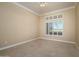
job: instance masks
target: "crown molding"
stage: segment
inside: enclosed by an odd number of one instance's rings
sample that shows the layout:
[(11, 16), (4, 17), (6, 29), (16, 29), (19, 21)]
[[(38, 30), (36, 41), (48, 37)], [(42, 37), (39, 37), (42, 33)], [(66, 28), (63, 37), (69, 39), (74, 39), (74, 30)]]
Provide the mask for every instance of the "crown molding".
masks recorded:
[(11, 2), (11, 3), (16, 5), (32, 13), (39, 16), (39, 14), (26, 7), (16, 2)]
[(50, 15), (54, 13), (61, 12), (71, 9), (75, 8), (75, 6), (71, 6), (71, 7), (64, 8), (57, 10), (50, 12), (45, 13), (40, 15), (41, 16), (45, 16)]
[(41, 14), (39, 14), (26, 7), (25, 7), (22, 5), (16, 2), (11, 2), (11, 3), (16, 5), (27, 10), (28, 11), (38, 16), (44, 16), (51, 15), (51, 14), (64, 11), (75, 8), (75, 6), (68, 7), (60, 9), (53, 11)]

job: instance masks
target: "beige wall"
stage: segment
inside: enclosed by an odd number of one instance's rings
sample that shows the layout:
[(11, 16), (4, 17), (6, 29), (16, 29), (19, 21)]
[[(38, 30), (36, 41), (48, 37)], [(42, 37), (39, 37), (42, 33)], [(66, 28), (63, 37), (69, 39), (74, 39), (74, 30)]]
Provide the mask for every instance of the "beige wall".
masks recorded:
[(0, 48), (5, 46), (8, 45), (9, 45), (22, 41), (30, 40), (29, 39), (38, 37), (38, 23), (39, 17), (38, 16), (33, 14), (26, 10), (15, 5), (11, 3), (0, 3)]
[(76, 40), (78, 47), (79, 45), (79, 4), (77, 4), (76, 9), (76, 16), (77, 22), (76, 20), (77, 29), (76, 27), (77, 31), (76, 29), (77, 36), (77, 40)]
[[(45, 35), (46, 31), (45, 30), (45, 21), (47, 20), (43, 19), (45, 16), (41, 16), (39, 21), (39, 17), (38, 16), (33, 14), (26, 10), (15, 5), (11, 3), (0, 3), (0, 48), (5, 46), (13, 44), (18, 42), (23, 41), (29, 40), (29, 39), (38, 37), (40, 35), (42, 37), (49, 37)], [(62, 37), (58, 37), (54, 36), (50, 38), (54, 39), (58, 39), (67, 41), (71, 41), (74, 42), (76, 38), (76, 31), (75, 27), (76, 23), (75, 18), (75, 9), (73, 8), (71, 9), (55, 13), (50, 14), (52, 15), (57, 15), (62, 14), (64, 18), (63, 21), (64, 19), (64, 34)], [(49, 14), (48, 14), (49, 17), (51, 15)]]
[[(75, 42), (76, 36), (76, 28), (75, 30), (76, 26), (75, 28), (76, 24), (75, 21), (76, 23), (75, 18), (75, 8), (71, 8), (73, 9), (69, 9), (64, 11), (53, 13), (51, 15), (57, 15), (61, 15), (59, 14), (63, 15), (64, 25), (64, 32), (62, 37), (54, 36), (53, 37), (49, 36), (50, 38), (55, 39), (63, 40), (66, 41)], [(46, 34), (45, 28), (46, 24), (45, 26), (45, 21), (47, 21), (43, 18), (46, 17), (46, 16), (45, 16), (41, 16), (40, 19), (40, 36), (43, 37), (49, 37), (47, 36), (46, 36), (45, 32)], [(49, 13), (47, 16), (49, 16), (50, 16), (50, 15)]]

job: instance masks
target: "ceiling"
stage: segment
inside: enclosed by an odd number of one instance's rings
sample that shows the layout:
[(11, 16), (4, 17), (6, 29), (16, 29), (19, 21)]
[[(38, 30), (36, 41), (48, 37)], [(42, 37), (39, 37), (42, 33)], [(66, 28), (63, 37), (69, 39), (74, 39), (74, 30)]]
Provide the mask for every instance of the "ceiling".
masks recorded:
[(70, 7), (75, 5), (75, 2), (46, 2), (48, 3), (46, 7), (40, 7), (40, 2), (16, 2), (23, 6), (30, 9), (31, 10), (35, 12), (40, 15), (41, 14), (49, 12), (56, 10), (65, 8)]

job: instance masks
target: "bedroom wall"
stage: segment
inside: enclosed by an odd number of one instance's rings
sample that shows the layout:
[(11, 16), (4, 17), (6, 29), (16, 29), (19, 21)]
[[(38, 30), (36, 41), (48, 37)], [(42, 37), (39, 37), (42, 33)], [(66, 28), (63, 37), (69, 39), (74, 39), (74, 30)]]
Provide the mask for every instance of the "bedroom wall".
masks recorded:
[[(73, 42), (77, 41), (76, 40), (76, 28), (75, 30), (76, 26), (76, 22), (75, 19), (76, 21), (75, 16), (75, 8), (71, 8), (69, 9), (57, 12), (50, 13), (46, 14), (43, 14), (40, 18), (40, 37), (43, 37), (48, 38), (48, 37), (53, 40), (54, 39), (66, 41)], [(63, 36), (52, 36), (54, 37), (50, 36), (47, 36), (46, 33), (46, 29), (45, 31), (46, 27), (45, 29), (46, 23), (45, 25), (46, 20), (44, 18), (47, 16), (54, 16), (55, 15), (62, 15), (63, 16), (64, 24), (64, 29)]]
[(76, 40), (78, 48), (79, 48), (79, 4), (77, 4), (76, 7), (76, 20), (77, 18), (76, 22), (77, 28), (76, 26), (77, 31), (76, 29), (77, 37), (76, 35), (77, 39)]
[(17, 6), (17, 5), (10, 3), (2, 3), (1, 1), (0, 6), (0, 48), (6, 46), (17, 43), (18, 42), (30, 40), (30, 39), (38, 37), (38, 23), (39, 17), (37, 15), (33, 14), (26, 10)]
[[(76, 31), (75, 27), (76, 28), (75, 13), (75, 8), (73, 8), (66, 10), (58, 12), (52, 13), (46, 15), (40, 16), (40, 19), (39, 16), (36, 15), (22, 8), (18, 7), (18, 6), (11, 3), (0, 3), (0, 48), (6, 46), (17, 43), (17, 42), (31, 40), (29, 39), (35, 38), (40, 36), (41, 37), (49, 38), (50, 37), (51, 39), (55, 39), (67, 41), (73, 42), (78, 41), (74, 39), (76, 39)], [(46, 34), (45, 27), (45, 23), (44, 23), (46, 20), (45, 21), (44, 17), (52, 15), (59, 15), (61, 14), (63, 15), (64, 25), (64, 33), (62, 37), (52, 36), (54, 37), (48, 36), (46, 36), (45, 32)]]

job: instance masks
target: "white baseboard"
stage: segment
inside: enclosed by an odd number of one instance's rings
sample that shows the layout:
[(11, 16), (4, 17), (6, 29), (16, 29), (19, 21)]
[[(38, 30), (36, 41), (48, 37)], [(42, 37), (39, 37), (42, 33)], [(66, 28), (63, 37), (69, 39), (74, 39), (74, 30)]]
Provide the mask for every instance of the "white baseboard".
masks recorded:
[(26, 41), (15, 43), (17, 44), (14, 44), (7, 46), (0, 48), (0, 50), (3, 50), (13, 47), (26, 43), (30, 42), (34, 40), (39, 39), (39, 37), (37, 38), (31, 39)]
[(41, 39), (48, 40), (56, 41), (61, 42), (73, 44), (76, 44), (76, 42), (68, 41), (63, 40), (53, 39), (49, 39), (44, 37), (40, 37)]
[[(42, 37), (38, 37), (38, 38), (31, 39), (26, 41), (15, 43), (17, 44), (14, 44), (7, 46), (0, 48), (0, 50), (3, 50), (13, 47), (26, 43), (30, 42), (37, 39), (41, 39), (48, 40), (53, 40), (51, 39), (50, 39)], [(66, 43), (77, 44), (75, 42), (67, 41), (54, 39), (53, 41), (57, 41)], [(79, 49), (78, 45), (77, 48)]]

